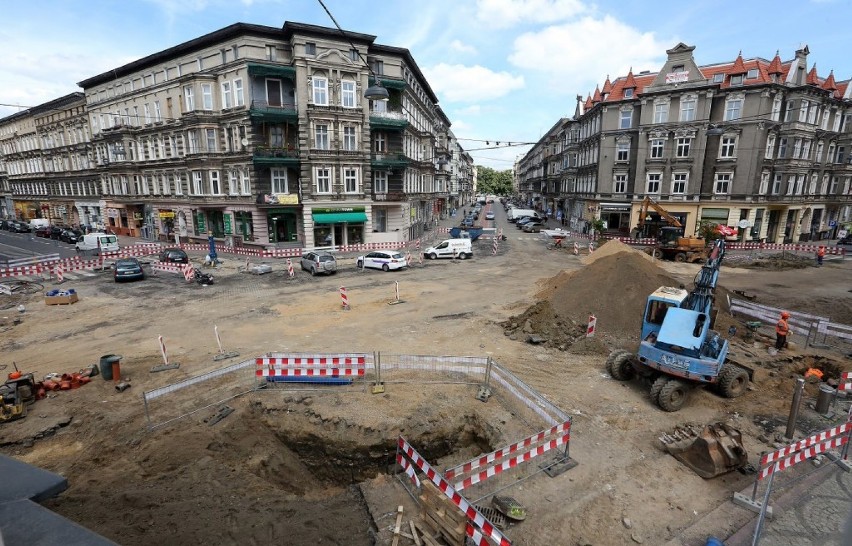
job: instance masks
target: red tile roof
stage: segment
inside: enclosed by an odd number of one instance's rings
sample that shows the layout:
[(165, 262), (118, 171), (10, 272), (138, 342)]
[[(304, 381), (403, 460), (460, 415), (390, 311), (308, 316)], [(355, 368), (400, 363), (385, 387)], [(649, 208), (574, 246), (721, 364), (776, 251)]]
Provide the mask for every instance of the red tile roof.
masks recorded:
[(731, 66), (730, 74), (738, 75), (741, 74), (745, 74), (747, 71), (743, 63), (742, 53), (740, 52), (737, 57), (732, 67)]
[(595, 91), (592, 97), (592, 102), (596, 104), (600, 102), (601, 102), (601, 94), (600, 90), (598, 86), (596, 86)]
[(828, 77), (822, 85), (823, 89), (831, 91), (837, 91), (837, 86), (833, 75), (833, 71), (831, 71)]
[(810, 85), (814, 85), (819, 86), (820, 84), (816, 68), (816, 64), (814, 64), (809, 72), (807, 76), (806, 83)]
[(587, 95), (587, 97), (586, 101), (584, 105), (584, 110), (586, 111), (590, 110), (593, 106), (593, 101), (592, 103), (591, 95)]
[(606, 80), (603, 85), (602, 93), (603, 95), (607, 95), (611, 93), (612, 89), (612, 85), (610, 81), (609, 75), (607, 75)]
[(782, 65), (778, 50), (775, 55), (768, 68), (768, 74), (772, 75), (775, 74), (782, 74)]
[(623, 87), (626, 88), (633, 88), (637, 87), (632, 70), (632, 67), (629, 71), (628, 75), (626, 76), (626, 80)]

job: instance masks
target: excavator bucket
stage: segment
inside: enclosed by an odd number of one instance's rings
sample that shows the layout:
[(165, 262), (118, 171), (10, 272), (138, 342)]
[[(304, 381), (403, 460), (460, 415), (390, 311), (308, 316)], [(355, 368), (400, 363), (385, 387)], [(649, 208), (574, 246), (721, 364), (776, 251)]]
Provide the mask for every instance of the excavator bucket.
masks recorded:
[(678, 426), (673, 432), (664, 435), (659, 438), (667, 452), (694, 471), (703, 478), (708, 479), (744, 467), (748, 462), (747, 453), (742, 443), (741, 432), (723, 423), (716, 423), (699, 428), (691, 425)]

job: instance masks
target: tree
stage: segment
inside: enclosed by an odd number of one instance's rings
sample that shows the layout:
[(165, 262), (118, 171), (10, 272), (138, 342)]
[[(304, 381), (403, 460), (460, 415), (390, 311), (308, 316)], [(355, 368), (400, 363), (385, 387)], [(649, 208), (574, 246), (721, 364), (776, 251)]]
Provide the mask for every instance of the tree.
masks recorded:
[(477, 191), (484, 194), (509, 195), (512, 193), (513, 181), (512, 170), (506, 170), (500, 171), (484, 166), (477, 166)]

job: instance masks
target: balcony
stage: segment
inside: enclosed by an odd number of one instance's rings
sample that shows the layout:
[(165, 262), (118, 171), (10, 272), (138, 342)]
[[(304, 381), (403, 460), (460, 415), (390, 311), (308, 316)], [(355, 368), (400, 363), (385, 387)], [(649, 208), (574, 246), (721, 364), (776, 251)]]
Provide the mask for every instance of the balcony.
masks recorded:
[(403, 113), (399, 111), (386, 111), (382, 112), (378, 111), (370, 111), (370, 123), (371, 129), (400, 130), (404, 130), (409, 124), (407, 119)]
[(294, 104), (271, 105), (266, 101), (252, 101), (250, 108), (250, 117), (253, 122), (276, 123), (294, 123), (298, 121), (298, 113)]
[(371, 167), (375, 169), (389, 169), (398, 168), (403, 169), (409, 166), (409, 160), (404, 154), (398, 153), (391, 153), (387, 154), (373, 154), (371, 157)]
[(298, 167), (300, 164), (299, 151), (294, 149), (274, 148), (259, 147), (255, 149), (253, 156), (253, 162), (255, 166), (285, 166)]
[(255, 77), (260, 77), (287, 78), (294, 81), (296, 77), (296, 71), (295, 67), (282, 65), (265, 64), (261, 63), (249, 62), (247, 65), (249, 75)]
[(408, 200), (408, 196), (403, 192), (375, 192), (372, 194), (372, 198), (374, 201), (397, 202), (404, 202)]

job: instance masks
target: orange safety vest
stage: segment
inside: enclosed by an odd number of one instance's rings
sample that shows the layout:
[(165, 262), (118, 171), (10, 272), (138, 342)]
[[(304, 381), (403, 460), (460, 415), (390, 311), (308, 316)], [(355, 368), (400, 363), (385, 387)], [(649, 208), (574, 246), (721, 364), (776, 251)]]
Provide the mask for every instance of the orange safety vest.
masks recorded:
[(824, 247), (820, 247), (817, 252), (817, 256), (822, 257), (824, 257), (826, 253), (826, 249)]
[(780, 319), (776, 325), (776, 333), (779, 335), (786, 336), (789, 331), (789, 327), (787, 321), (784, 319)]

